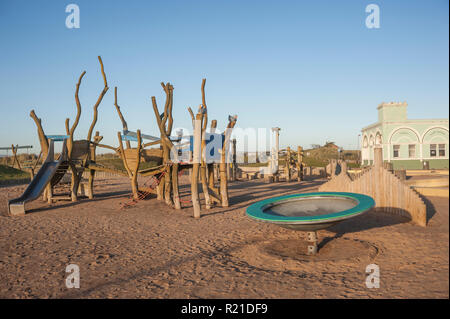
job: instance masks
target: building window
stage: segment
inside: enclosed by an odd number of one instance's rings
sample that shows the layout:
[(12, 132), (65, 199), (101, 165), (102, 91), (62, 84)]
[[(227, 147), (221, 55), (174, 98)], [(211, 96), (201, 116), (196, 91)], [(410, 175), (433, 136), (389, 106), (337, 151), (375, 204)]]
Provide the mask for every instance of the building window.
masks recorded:
[(415, 158), (416, 156), (416, 145), (414, 144), (409, 144), (408, 147), (408, 152), (409, 158)]
[(436, 146), (438, 145), (434, 144), (430, 144), (430, 157), (436, 157)]
[(394, 158), (398, 158), (399, 156), (400, 145), (393, 145), (393, 156)]
[(444, 157), (445, 155), (445, 144), (439, 144), (439, 156), (442, 157), (440, 156)]

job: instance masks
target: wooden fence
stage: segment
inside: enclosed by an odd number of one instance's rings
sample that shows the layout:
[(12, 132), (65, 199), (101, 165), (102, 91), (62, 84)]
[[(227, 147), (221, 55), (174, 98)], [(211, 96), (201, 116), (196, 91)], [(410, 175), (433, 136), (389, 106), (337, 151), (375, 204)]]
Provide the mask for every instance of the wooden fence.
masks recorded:
[(392, 173), (382, 166), (382, 148), (374, 148), (374, 166), (364, 170), (357, 174), (352, 176), (348, 174), (345, 162), (339, 161), (341, 168), (341, 172), (337, 175), (333, 175), (331, 180), (321, 186), (318, 191), (336, 191), (360, 193), (370, 196), (375, 200), (376, 204), (375, 210), (382, 211), (409, 217), (414, 223), (425, 227), (427, 222), (426, 217), (426, 205), (416, 191), (407, 185)]

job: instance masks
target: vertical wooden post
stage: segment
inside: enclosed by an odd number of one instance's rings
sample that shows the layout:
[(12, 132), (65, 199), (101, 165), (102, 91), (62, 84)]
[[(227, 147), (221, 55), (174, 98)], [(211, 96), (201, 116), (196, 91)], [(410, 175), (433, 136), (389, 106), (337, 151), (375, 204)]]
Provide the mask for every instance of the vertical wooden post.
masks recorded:
[(340, 174), (348, 174), (347, 171), (348, 170), (347, 166), (347, 162), (344, 160), (339, 160), (338, 163), (340, 166), (341, 170)]
[[(120, 132), (118, 132), (119, 148), (120, 152), (123, 162), (125, 168), (130, 179), (132, 189), (133, 197), (135, 200), (139, 199), (138, 185), (137, 180), (138, 172), (140, 161), (140, 157), (142, 146), (142, 142), (140, 130), (137, 130), (138, 145), (136, 149), (136, 162), (134, 167), (130, 167), (128, 164), (127, 157), (123, 145), (122, 137)], [(131, 149), (127, 149), (128, 152)]]
[(202, 128), (202, 124), (203, 114), (199, 112), (196, 116), (194, 123), (194, 128), (193, 163), (191, 181), (191, 193), (194, 212), (194, 218), (200, 218), (201, 214), (201, 209), (199, 197), (198, 186), (199, 170), (201, 162), (201, 150)]
[[(72, 174), (71, 179), (71, 198), (72, 202), (76, 202), (78, 198), (78, 192), (79, 184), (81, 179), (81, 175), (78, 171), (75, 164), (73, 162), (69, 161), (69, 166), (71, 170)], [(49, 196), (51, 196), (51, 192), (52, 192), (51, 188), (47, 191), (49, 191)], [(51, 202), (50, 198), (48, 202)]]
[(164, 182), (165, 176), (161, 177), (160, 181), (156, 188), (157, 198), (157, 200), (162, 200), (164, 197), (164, 190), (165, 180)]
[[(180, 207), (179, 198), (172, 199), (173, 191), (172, 177), (174, 176), (172, 164), (170, 157), (171, 150), (173, 149), (173, 144), (169, 137), (172, 131), (173, 119), (172, 115), (173, 99), (173, 87), (170, 83), (164, 84), (162, 81), (161, 85), (165, 92), (166, 96), (166, 100), (164, 110), (164, 112), (160, 115), (154, 95), (151, 99), (161, 138), (161, 147), (163, 154), (163, 163), (166, 167), (164, 175), (160, 180), (160, 182), (157, 188), (157, 199), (165, 199), (166, 204), (173, 206)], [(175, 168), (177, 174), (178, 174), (178, 165)], [(178, 184), (176, 180), (176, 186), (178, 188)], [(175, 154), (176, 158), (179, 155)], [(174, 192), (178, 194), (178, 191)]]
[(287, 147), (286, 161), (285, 166), (286, 181), (289, 182), (291, 181), (291, 176), (290, 171), (291, 173), (290, 167), (291, 151), (290, 147)]
[(334, 177), (336, 175), (336, 171), (337, 163), (336, 159), (331, 159), (331, 177)]
[(17, 163), (18, 169), (21, 170), (22, 170), (20, 163), (17, 157), (17, 148), (13, 145), (12, 145), (13, 161), (12, 167), (14, 167), (15, 163)]
[(136, 157), (136, 161), (135, 165), (132, 169), (132, 187), (133, 195), (135, 199), (139, 199), (139, 195), (138, 182), (137, 180), (139, 167), (140, 163), (140, 159), (142, 147), (142, 143), (141, 134), (140, 130), (137, 130), (137, 140)]
[(297, 173), (298, 171), (297, 179), (299, 182), (303, 180), (303, 166), (302, 159), (303, 161), (303, 156), (302, 151), (303, 153), (302, 147), (298, 146), (297, 151)]
[(231, 180), (234, 181), (236, 181), (237, 175), (237, 161), (236, 144), (236, 139), (233, 139), (232, 142), (232, 176)]
[(374, 149), (374, 166), (377, 168), (381, 168), (383, 165), (383, 161), (382, 148), (379, 146), (375, 146)]
[[(125, 120), (121, 111), (120, 112), (120, 107), (117, 102), (117, 87), (115, 87), (114, 95), (115, 97), (115, 102), (114, 104), (118, 113), (120, 119), (122, 123), (123, 130), (128, 130), (127, 122)], [(127, 139), (126, 144), (127, 149), (130, 149), (131, 147), (130, 140), (129, 142)]]
[[(93, 188), (95, 175), (96, 171), (92, 169), (89, 170), (88, 190), (88, 197), (89, 199), (93, 199)], [(94, 163), (96, 162), (96, 145), (94, 144), (95, 145), (90, 145), (90, 153), (91, 151), (90, 157), (90, 161)], [(99, 131), (96, 131), (96, 133), (94, 137), (94, 143), (98, 144), (102, 139), (103, 137), (99, 135)]]
[(101, 72), (103, 77), (104, 83), (104, 88), (100, 94), (93, 108), (94, 110), (94, 115), (93, 120), (89, 129), (87, 139), (89, 141), (91, 141), (92, 133), (97, 121), (98, 115), (98, 107), (102, 100), (104, 96), (107, 92), (109, 88), (108, 89), (107, 81), (102, 60), (100, 56), (98, 56), (98, 58), (101, 68)]
[[(215, 168), (215, 164), (213, 163), (211, 163), (207, 165), (208, 175), (208, 185), (210, 189), (211, 189), (217, 193), (219, 193), (218, 189), (216, 189), (215, 184), (215, 174), (214, 172)], [(217, 126), (217, 120), (212, 120), (211, 122), (210, 133), (213, 134), (215, 133)]]
[(173, 206), (173, 201), (171, 196), (172, 190), (172, 165), (170, 165), (170, 149), (168, 145), (164, 143), (163, 160), (164, 164), (166, 165), (166, 169), (164, 179), (164, 198), (167, 205), (172, 206)]
[(235, 125), (237, 120), (237, 115), (233, 116), (229, 116), (229, 122), (225, 131), (223, 135), (224, 137), (223, 147), (222, 148), (221, 161), (219, 165), (220, 183), (220, 195), (222, 203), (222, 207), (229, 207), (228, 188), (228, 182), (226, 166), (227, 162), (229, 159), (229, 143), (232, 130)]
[[(205, 137), (206, 132), (207, 118), (206, 108), (202, 105), (201, 109), (203, 113), (202, 115), (201, 138), (201, 154), (200, 175), (200, 179), (202, 186), (204, 196), (205, 200), (205, 205), (206, 209), (211, 209), (211, 199), (208, 188), (208, 179), (206, 159), (206, 135)], [(202, 85), (202, 92), (204, 88)]]
[(274, 164), (275, 168), (274, 169), (276, 172), (274, 176), (274, 181), (277, 182), (279, 181), (279, 134), (280, 128), (276, 127), (274, 128), (272, 128), (272, 130), (275, 134), (275, 150), (273, 151), (274, 157)]
[(177, 162), (172, 165), (172, 188), (174, 205), (175, 209), (181, 209), (181, 204), (179, 196), (179, 184), (178, 180), (179, 166), (178, 162)]

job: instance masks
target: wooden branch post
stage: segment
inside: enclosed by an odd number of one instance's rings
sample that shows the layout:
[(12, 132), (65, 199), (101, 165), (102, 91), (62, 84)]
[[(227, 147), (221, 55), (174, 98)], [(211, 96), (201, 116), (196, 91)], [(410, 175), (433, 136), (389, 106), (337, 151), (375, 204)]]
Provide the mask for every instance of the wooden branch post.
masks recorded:
[(237, 120), (237, 115), (233, 116), (229, 116), (229, 122), (225, 131), (223, 135), (224, 139), (221, 156), (221, 161), (219, 165), (220, 183), (220, 194), (222, 202), (222, 207), (229, 207), (228, 190), (228, 184), (227, 171), (226, 166), (229, 159), (229, 143), (231, 134)]
[[(208, 171), (208, 185), (211, 190), (217, 194), (219, 194), (219, 189), (215, 187), (215, 174), (214, 172), (215, 166), (216, 165), (212, 163), (207, 165), (209, 166), (207, 167)], [(215, 133), (217, 126), (217, 120), (212, 120), (211, 122), (210, 133), (213, 134)]]
[[(114, 104), (116, 108), (118, 115), (122, 123), (122, 126), (124, 131), (128, 131), (128, 127), (124, 117), (121, 111), (117, 101), (118, 100), (117, 95), (117, 87), (115, 87), (114, 94), (115, 98), (115, 102)], [(127, 139), (126, 144), (127, 149), (130, 149), (131, 147), (130, 140), (129, 142)]]
[[(103, 138), (104, 137), (100, 136), (98, 131), (97, 131), (94, 137), (94, 143), (90, 144), (90, 153), (91, 151), (90, 158), (90, 162), (95, 164), (96, 160), (96, 147), (98, 144)], [(93, 169), (89, 169), (88, 191), (88, 197), (89, 199), (93, 199), (94, 195), (93, 194), (94, 180), (96, 171)]]
[(98, 58), (101, 68), (101, 72), (103, 77), (104, 83), (104, 87), (99, 96), (93, 108), (94, 112), (94, 117), (88, 132), (87, 139), (89, 141), (91, 141), (92, 133), (97, 121), (98, 115), (98, 108), (104, 96), (107, 92), (109, 88), (108, 89), (107, 81), (102, 60), (100, 56), (98, 56)]
[(137, 145), (136, 149), (124, 149), (121, 134), (122, 133), (118, 132), (119, 148), (119, 152), (122, 158), (124, 166), (127, 172), (130, 179), (133, 196), (134, 199), (138, 201), (139, 197), (138, 184), (137, 180), (140, 161), (141, 152), (142, 148), (142, 143), (141, 134), (140, 130), (137, 130), (137, 141), (138, 145)]
[(18, 169), (21, 170), (22, 170), (20, 163), (17, 157), (17, 149), (13, 144), (11, 147), (13, 155), (13, 160), (12, 167), (14, 167), (15, 163), (17, 163)]
[(236, 144), (236, 139), (233, 139), (232, 142), (232, 176), (231, 180), (234, 181), (236, 181), (237, 175), (237, 161)]
[(179, 184), (178, 180), (179, 166), (178, 162), (177, 162), (172, 165), (172, 188), (174, 205), (175, 209), (181, 209), (181, 203), (179, 195)]
[(201, 211), (198, 188), (198, 184), (199, 170), (201, 162), (201, 154), (202, 124), (203, 114), (199, 112), (196, 116), (194, 124), (194, 131), (193, 159), (191, 179), (191, 191), (192, 201), (194, 212), (194, 217), (200, 219)]
[(303, 151), (302, 147), (298, 146), (297, 151), (297, 181), (299, 181), (299, 182), (303, 180), (303, 162), (302, 164), (303, 156)]
[[(173, 104), (173, 86), (169, 83), (166, 84), (160, 83), (166, 94), (166, 99), (164, 111), (161, 115), (159, 112), (155, 96), (152, 97), (152, 103), (154, 111), (161, 137), (160, 140), (163, 157), (163, 164), (165, 167), (164, 176), (160, 179), (160, 183), (157, 187), (157, 199), (161, 200), (164, 198), (167, 205), (177, 208), (181, 208), (181, 204), (179, 199), (178, 180), (178, 166), (176, 163), (178, 159), (177, 151), (173, 151), (175, 147), (169, 137), (171, 133), (173, 124), (172, 110)], [(173, 161), (171, 158), (171, 153), (174, 157)]]
[(291, 172), (290, 165), (291, 155), (291, 151), (290, 147), (287, 147), (286, 158), (285, 167), (286, 181), (289, 182), (291, 181)]

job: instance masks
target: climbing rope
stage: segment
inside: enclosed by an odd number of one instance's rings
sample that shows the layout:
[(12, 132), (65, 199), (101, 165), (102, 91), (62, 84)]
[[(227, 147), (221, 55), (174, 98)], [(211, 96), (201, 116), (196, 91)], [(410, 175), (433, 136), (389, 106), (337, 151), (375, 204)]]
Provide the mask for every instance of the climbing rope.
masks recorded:
[[(166, 173), (165, 169), (158, 177), (152, 176), (145, 182), (142, 188), (138, 190), (138, 199), (134, 199), (131, 195), (128, 200), (120, 203), (121, 209), (129, 208), (134, 206), (139, 201), (147, 199), (153, 192), (155, 188), (159, 185), (162, 179)], [(190, 203), (192, 200), (182, 200), (179, 196), (175, 197), (179, 199), (180, 203)], [(178, 172), (179, 177), (182, 175), (183, 169)], [(171, 166), (174, 164), (170, 163), (165, 166)]]
[[(120, 203), (121, 207), (121, 209), (129, 208), (135, 205), (138, 201), (143, 200), (147, 198), (152, 194), (154, 189), (159, 185), (166, 172), (165, 169), (158, 177), (152, 176), (144, 183), (143, 188), (139, 189), (138, 190), (138, 198), (136, 199), (132, 196), (130, 197), (128, 201)], [(168, 164), (169, 166), (172, 164)]]

